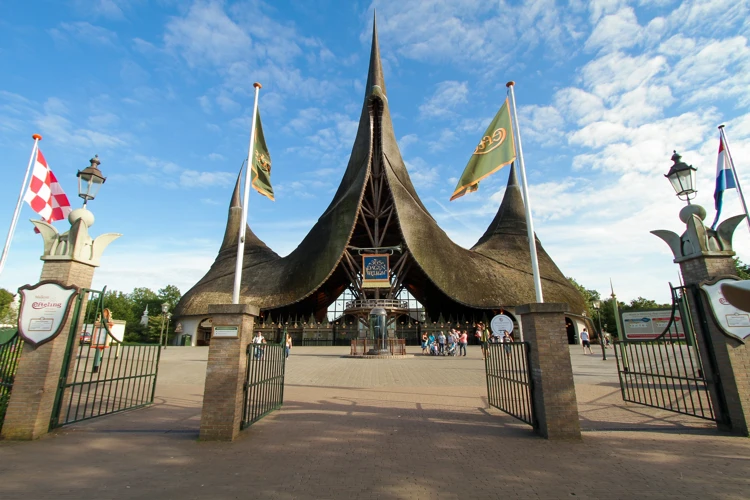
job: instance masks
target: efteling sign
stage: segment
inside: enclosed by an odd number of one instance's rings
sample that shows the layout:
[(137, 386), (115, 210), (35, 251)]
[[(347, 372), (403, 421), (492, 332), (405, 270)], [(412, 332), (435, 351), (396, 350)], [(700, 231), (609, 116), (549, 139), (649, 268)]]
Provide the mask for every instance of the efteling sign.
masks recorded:
[(18, 329), (21, 336), (26, 342), (36, 347), (55, 338), (61, 330), (73, 299), (78, 292), (78, 288), (74, 286), (66, 287), (54, 281), (43, 281), (33, 285), (25, 285), (18, 289), (21, 296), (21, 303), (18, 321)]

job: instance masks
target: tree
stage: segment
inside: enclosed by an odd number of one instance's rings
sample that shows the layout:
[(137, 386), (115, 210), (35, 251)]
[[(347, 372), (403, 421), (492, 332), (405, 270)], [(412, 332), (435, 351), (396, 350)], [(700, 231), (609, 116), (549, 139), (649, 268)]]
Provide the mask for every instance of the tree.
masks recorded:
[[(568, 277), (569, 282), (583, 295), (586, 309), (585, 312), (587, 316), (592, 317), (592, 311), (594, 310), (592, 306), (592, 302), (596, 300), (600, 300), (600, 295), (598, 291), (594, 290), (587, 289), (583, 286), (578, 283), (574, 278)], [(573, 311), (574, 313), (579, 314), (577, 311)]]
[(157, 293), (159, 298), (162, 302), (166, 302), (170, 304), (170, 310), (176, 306), (179, 301), (181, 297), (181, 292), (176, 286), (172, 285), (167, 285), (165, 288), (159, 289)]
[(750, 279), (750, 265), (744, 263), (737, 257), (733, 258), (736, 270), (740, 279), (745, 280)]
[(0, 324), (15, 324), (17, 317), (17, 311), (14, 310), (12, 306), (15, 295), (3, 288), (0, 288)]
[(639, 296), (638, 298), (631, 300), (630, 305), (625, 305), (621, 308), (624, 312), (636, 310), (661, 309), (671, 309), (671, 304), (659, 304), (655, 301), (650, 299), (646, 299)]

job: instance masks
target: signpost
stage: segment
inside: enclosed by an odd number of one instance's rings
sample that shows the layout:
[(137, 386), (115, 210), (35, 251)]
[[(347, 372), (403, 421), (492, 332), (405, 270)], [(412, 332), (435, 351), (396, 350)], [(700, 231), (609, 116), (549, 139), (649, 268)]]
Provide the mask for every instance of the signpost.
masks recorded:
[(712, 312), (716, 321), (723, 332), (739, 340), (744, 342), (746, 338), (750, 336), (750, 313), (739, 309), (732, 305), (724, 296), (721, 290), (721, 285), (728, 283), (736, 283), (737, 279), (722, 279), (713, 284), (701, 284), (700, 288), (705, 292), (708, 297)]
[(18, 329), (21, 336), (26, 342), (36, 347), (55, 338), (61, 331), (73, 299), (78, 292), (78, 288), (74, 286), (67, 287), (53, 281), (42, 281), (35, 285), (25, 285), (18, 289), (21, 296), (21, 303), (18, 320)]
[(490, 323), (491, 328), (493, 336), (503, 337), (503, 331), (507, 331), (512, 335), (514, 327), (512, 319), (508, 315), (500, 314), (493, 317)]
[[(669, 323), (672, 313), (671, 309), (663, 310), (649, 310), (622, 312), (622, 321), (625, 338), (629, 340), (653, 340), (660, 336), (664, 331)], [(675, 321), (671, 328), (671, 338), (675, 340), (685, 340), (685, 334), (680, 312), (676, 310), (675, 317)]]

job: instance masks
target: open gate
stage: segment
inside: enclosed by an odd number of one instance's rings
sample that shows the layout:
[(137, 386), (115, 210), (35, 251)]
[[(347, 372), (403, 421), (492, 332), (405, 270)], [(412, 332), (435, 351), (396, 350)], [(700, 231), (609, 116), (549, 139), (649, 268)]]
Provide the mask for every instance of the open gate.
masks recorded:
[(82, 289), (76, 300), (72, 324), (58, 386), (50, 427), (54, 428), (76, 422), (145, 406), (153, 403), (161, 346), (157, 344), (128, 343), (114, 336), (110, 330), (108, 311), (103, 308), (104, 291)]
[[(663, 332), (654, 340), (618, 340), (614, 342), (620, 386), (623, 400), (630, 402), (709, 420), (717, 420), (712, 403), (712, 393), (717, 394), (716, 387), (720, 382), (714, 371), (715, 361), (711, 359), (703, 359), (695, 337), (696, 333), (705, 335), (703, 327), (695, 330), (687, 300), (688, 287), (671, 287), (672, 297), (672, 313), (668, 324)], [(684, 333), (677, 331), (676, 324), (678, 313), (681, 319)], [(697, 288), (693, 287), (694, 299), (701, 301)], [(711, 358), (710, 351), (707, 357)]]
[(494, 407), (536, 428), (538, 425), (534, 411), (533, 396), (533, 380), (531, 375), (529, 354), (530, 346), (529, 342), (508, 342), (506, 343), (488, 343), (486, 348), (485, 365), (489, 405)]
[(247, 366), (244, 390), (243, 412), (241, 426), (244, 429), (256, 422), (272, 411), (280, 408), (283, 403), (285, 364), (285, 344), (278, 344), (266, 343), (264, 344), (249, 344), (247, 348)]

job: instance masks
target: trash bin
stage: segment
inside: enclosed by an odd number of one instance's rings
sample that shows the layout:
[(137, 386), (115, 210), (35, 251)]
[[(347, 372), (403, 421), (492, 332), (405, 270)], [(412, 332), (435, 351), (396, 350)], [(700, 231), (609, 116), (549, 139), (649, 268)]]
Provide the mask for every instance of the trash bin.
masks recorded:
[(183, 335), (182, 337), (182, 341), (181, 345), (184, 346), (192, 346), (192, 336), (190, 335)]

